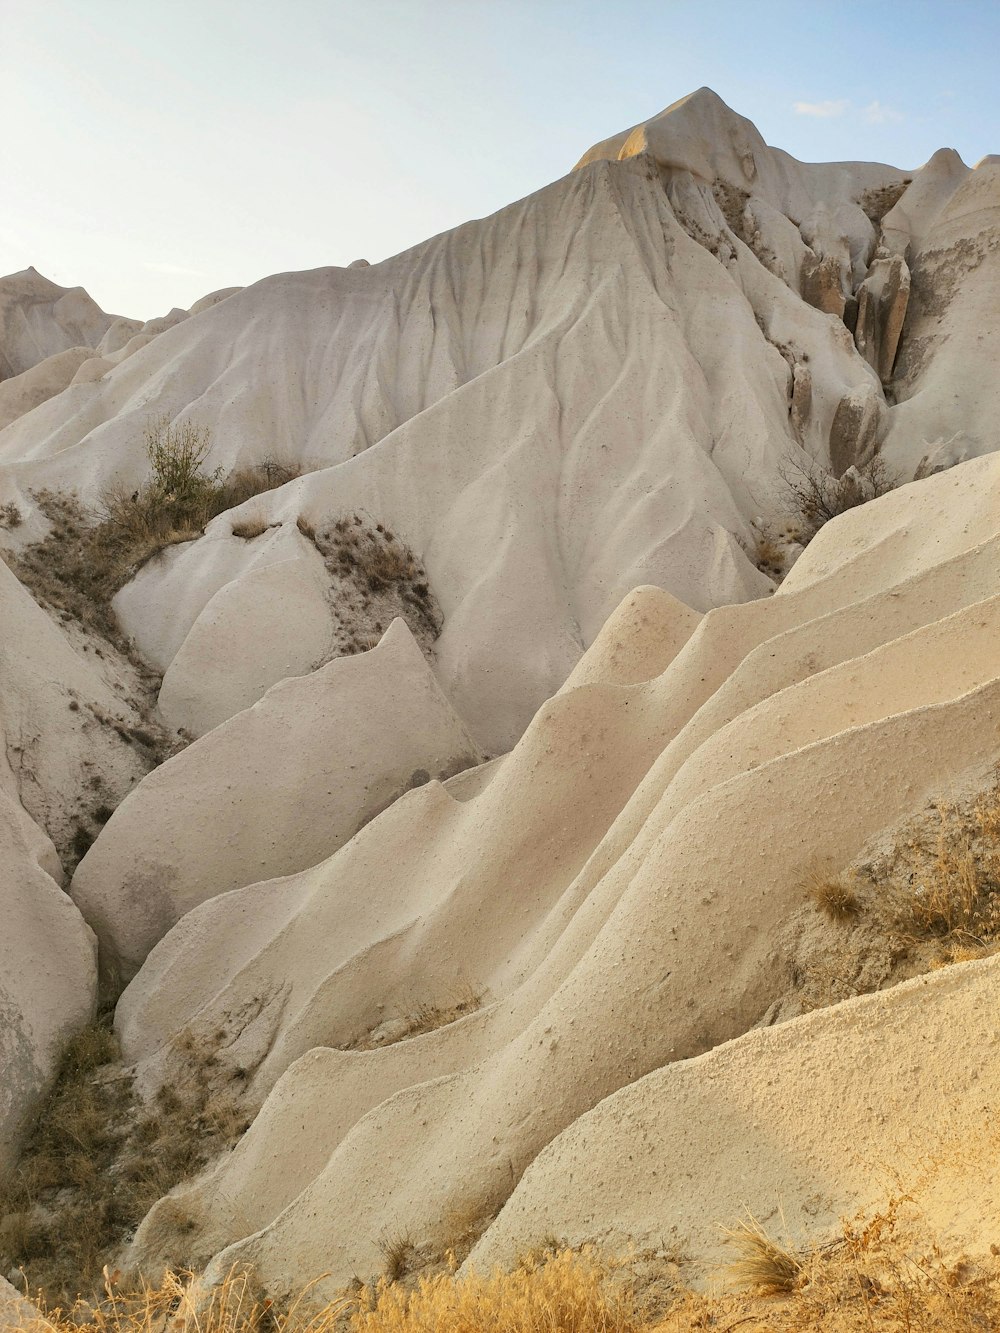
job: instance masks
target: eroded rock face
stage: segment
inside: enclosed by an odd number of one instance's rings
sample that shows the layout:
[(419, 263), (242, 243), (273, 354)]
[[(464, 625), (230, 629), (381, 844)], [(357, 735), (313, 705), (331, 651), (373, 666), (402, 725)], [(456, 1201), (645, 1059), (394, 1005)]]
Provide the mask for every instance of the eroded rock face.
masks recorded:
[(293, 874), (328, 857), (397, 796), (423, 778), (446, 776), (481, 762), (483, 756), (439, 688), (404, 621), (396, 619), (373, 652), (336, 659), (308, 676), (291, 678), (273, 687), (258, 703), (234, 716), (153, 772), (123, 802), (80, 865), (73, 880), (72, 895), (101, 940), (102, 962), (128, 981), (157, 941), (186, 913), (205, 900), (255, 882)]
[(821, 259), (810, 251), (803, 261), (801, 273), (801, 295), (807, 303), (824, 312), (843, 318), (846, 300), (841, 281), (841, 264), (838, 258), (831, 256)]
[(883, 254), (875, 259), (857, 294), (858, 310), (855, 338), (857, 348), (884, 382), (891, 377), (908, 304), (910, 288), (910, 273), (903, 256)]
[(53, 1076), (64, 1041), (90, 1018), (96, 999), (96, 945), (92, 934), (54, 876), (62, 874), (54, 847), (0, 783), (0, 985), (0, 1172), (12, 1165), (26, 1123)]
[(875, 390), (868, 392), (855, 391), (844, 396), (837, 407), (831, 427), (829, 446), (831, 469), (838, 476), (851, 466), (862, 463), (871, 458), (879, 442), (884, 411), (882, 401)]

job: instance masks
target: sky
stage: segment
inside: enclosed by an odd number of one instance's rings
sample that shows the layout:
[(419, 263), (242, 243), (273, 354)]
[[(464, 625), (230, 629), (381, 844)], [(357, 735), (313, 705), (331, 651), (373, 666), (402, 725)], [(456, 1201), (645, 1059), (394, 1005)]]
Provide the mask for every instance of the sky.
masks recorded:
[(272, 273), (384, 258), (465, 220), (490, 213), (565, 174), (590, 145), (649, 117), (704, 84), (754, 122), (767, 141), (805, 160), (867, 159), (914, 169), (941, 146), (955, 147), (969, 164), (1000, 148), (1000, 4), (996, 1), (742, 0), (324, 0), (0, 0), (0, 274), (33, 266), (63, 286), (83, 285), (104, 309), (144, 320), (224, 287), (246, 285)]

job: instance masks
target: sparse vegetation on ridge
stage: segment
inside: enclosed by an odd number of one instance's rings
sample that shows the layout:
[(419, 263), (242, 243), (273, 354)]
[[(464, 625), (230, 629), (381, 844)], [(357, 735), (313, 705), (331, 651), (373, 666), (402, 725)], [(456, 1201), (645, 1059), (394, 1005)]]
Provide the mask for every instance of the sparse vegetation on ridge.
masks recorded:
[[(1000, 780), (964, 800), (930, 802), (926, 810), (902, 824), (878, 853), (839, 874), (816, 874), (801, 887), (810, 904), (792, 925), (790, 945), (792, 990), (781, 1004), (781, 1017), (823, 1007), (863, 993), (884, 989), (935, 968), (982, 958), (1000, 950)], [(818, 931), (808, 923), (815, 912), (826, 918)]]
[(123, 1066), (108, 1013), (81, 1030), (67, 1043), (50, 1094), (36, 1117), (17, 1166), (0, 1183), (0, 1274), (21, 1274), (30, 1291), (42, 1291), (47, 1302), (67, 1306), (81, 1292), (97, 1297), (103, 1270), (152, 1205), (176, 1185), (197, 1173), (213, 1155), (235, 1144), (250, 1120), (239, 1099), (240, 1086), (220, 1065), (214, 1052), (185, 1032), (175, 1041), (171, 1055), (171, 1076), (147, 1105), (136, 1095), (131, 1071)]
[(299, 515), (297, 530), (313, 544), (339, 586), (334, 609), (345, 628), (339, 651), (343, 656), (365, 651), (373, 647), (394, 616), (402, 616), (419, 644), (427, 651), (440, 633), (443, 618), (421, 562), (411, 549), (389, 528), (355, 513), (322, 527)]
[(113, 486), (103, 496), (98, 517), (89, 516), (75, 496), (42, 491), (33, 496), (52, 527), (47, 536), (9, 557), (16, 574), (39, 601), (125, 648), (110, 602), (144, 563), (172, 545), (195, 540), (212, 518), (296, 477), (299, 470), (270, 460), (235, 471), (223, 479), (219, 470), (209, 474), (203, 471), (210, 445), (209, 430), (184, 423), (174, 426), (167, 418), (158, 418), (148, 425), (145, 436), (152, 477), (135, 491)]
[(938, 1244), (908, 1234), (900, 1224), (902, 1200), (892, 1200), (881, 1213), (849, 1221), (830, 1242), (799, 1251), (777, 1243), (757, 1220), (731, 1233), (742, 1256), (724, 1272), (731, 1290), (696, 1291), (681, 1283), (666, 1260), (651, 1266), (639, 1256), (612, 1258), (591, 1248), (543, 1247), (527, 1255), (509, 1272), (457, 1274), (456, 1267), (413, 1281), (359, 1284), (323, 1302), (308, 1285), (285, 1310), (274, 1305), (250, 1270), (234, 1268), (216, 1288), (206, 1291), (190, 1273), (166, 1273), (157, 1285), (121, 1285), (119, 1273), (108, 1272), (103, 1298), (94, 1304), (48, 1312), (56, 1333), (334, 1333), (687, 1333), (714, 1328), (720, 1333), (740, 1327), (766, 1333), (984, 1333), (1000, 1320), (1000, 1269), (996, 1263), (946, 1260)]
[(422, 1003), (396, 1018), (383, 1021), (379, 1027), (350, 1043), (344, 1049), (359, 1050), (373, 1049), (441, 1028), (479, 1009), (485, 999), (485, 992), (465, 983), (455, 988), (447, 1000), (439, 1003)]

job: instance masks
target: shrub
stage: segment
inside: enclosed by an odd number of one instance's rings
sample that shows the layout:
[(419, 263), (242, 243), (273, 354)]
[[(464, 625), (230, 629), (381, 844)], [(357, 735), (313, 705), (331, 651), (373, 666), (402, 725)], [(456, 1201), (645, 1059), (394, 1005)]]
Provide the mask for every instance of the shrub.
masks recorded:
[(787, 458), (778, 471), (785, 492), (785, 500), (790, 504), (801, 527), (800, 542), (805, 546), (827, 522), (843, 513), (890, 492), (898, 485), (898, 480), (889, 471), (881, 455), (877, 454), (865, 465), (850, 468), (838, 479), (813, 462), (803, 463)]
[(363, 1288), (358, 1299), (360, 1307), (349, 1322), (350, 1333), (637, 1333), (640, 1326), (628, 1294), (612, 1284), (608, 1267), (593, 1254), (565, 1251), (526, 1259), (510, 1273), (496, 1272), (486, 1277), (473, 1273), (459, 1278), (446, 1273), (421, 1279), (412, 1291), (382, 1280), (374, 1287)]
[(245, 540), (253, 540), (268, 531), (268, 523), (259, 516), (237, 522), (232, 525), (232, 535)]
[(737, 1284), (765, 1292), (788, 1292), (794, 1290), (800, 1279), (803, 1269), (802, 1261), (788, 1248), (781, 1245), (770, 1236), (759, 1221), (748, 1211), (746, 1217), (734, 1228), (726, 1230), (727, 1239), (740, 1255), (728, 1267), (729, 1274)]
[(96, 1297), (103, 1266), (156, 1200), (201, 1168), (210, 1156), (235, 1142), (247, 1127), (248, 1117), (242, 1106), (233, 1071), (220, 1069), (212, 1049), (186, 1034), (172, 1052), (171, 1079), (147, 1106), (136, 1097), (131, 1073), (121, 1066), (119, 1049), (108, 1014), (78, 1032), (65, 1047), (49, 1097), (38, 1114), (17, 1166), (0, 1183), (0, 1273), (21, 1269), (31, 1290), (41, 1289), (49, 1302), (71, 1303), (80, 1291)]
[(860, 915), (861, 907), (858, 897), (851, 889), (833, 880), (819, 879), (810, 887), (809, 894), (818, 909), (832, 922), (843, 923), (854, 920)]
[[(75, 497), (41, 491), (34, 498), (52, 526), (48, 535), (11, 558), (16, 574), (39, 599), (128, 650), (121, 638), (111, 604), (114, 595), (151, 559), (170, 546), (197, 539), (210, 519), (299, 475), (297, 469), (271, 460), (235, 471), (222, 480), (218, 470), (208, 475), (202, 469), (210, 447), (209, 430), (186, 423), (176, 427), (161, 417), (146, 427), (146, 445), (152, 477), (135, 491), (113, 485), (104, 493), (96, 518), (88, 515)], [(265, 529), (249, 532), (259, 520), (245, 520), (238, 535), (255, 536)]]
[(15, 502), (9, 502), (0, 507), (0, 527), (10, 529), (14, 529), (20, 526), (23, 520), (21, 511)]

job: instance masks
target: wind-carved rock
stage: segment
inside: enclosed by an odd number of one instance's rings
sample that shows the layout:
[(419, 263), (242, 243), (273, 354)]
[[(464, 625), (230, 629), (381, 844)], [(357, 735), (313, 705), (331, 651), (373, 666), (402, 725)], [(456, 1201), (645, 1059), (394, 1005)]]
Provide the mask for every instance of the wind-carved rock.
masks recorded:
[(879, 251), (864, 281), (858, 289), (858, 311), (855, 337), (856, 347), (884, 382), (891, 378), (908, 303), (910, 284), (909, 268), (901, 255), (890, 256), (884, 249)]
[(863, 464), (874, 455), (879, 442), (883, 414), (877, 391), (873, 387), (869, 390), (855, 391), (844, 396), (838, 405), (831, 427), (829, 443), (829, 454), (833, 473), (839, 476), (852, 466)]
[(810, 371), (804, 364), (798, 363), (793, 367), (791, 399), (789, 410), (790, 421), (797, 440), (802, 445), (812, 405), (812, 376)]
[(846, 300), (841, 281), (841, 261), (835, 256), (831, 255), (821, 259), (811, 250), (802, 261), (800, 288), (801, 296), (808, 304), (825, 313), (835, 314), (838, 318), (843, 318)]

